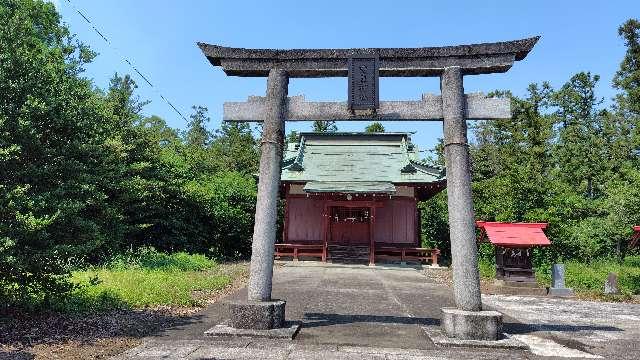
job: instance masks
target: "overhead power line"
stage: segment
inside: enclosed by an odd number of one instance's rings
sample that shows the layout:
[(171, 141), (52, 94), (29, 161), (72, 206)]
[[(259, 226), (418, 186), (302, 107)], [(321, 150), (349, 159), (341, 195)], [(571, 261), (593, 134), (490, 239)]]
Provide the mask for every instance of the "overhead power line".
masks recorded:
[(160, 98), (164, 101), (186, 122), (189, 122), (186, 118), (173, 104), (169, 99), (162, 95), (158, 88), (152, 84), (148, 77), (143, 74), (134, 64), (134, 63), (127, 58), (118, 48), (114, 46), (111, 42), (81, 10), (70, 1), (72, 0), (66, 0), (69, 4), (89, 25), (107, 44), (110, 49), (117, 53), (117, 55), (121, 57), (123, 61), (127, 63), (131, 69), (137, 73), (153, 90)]

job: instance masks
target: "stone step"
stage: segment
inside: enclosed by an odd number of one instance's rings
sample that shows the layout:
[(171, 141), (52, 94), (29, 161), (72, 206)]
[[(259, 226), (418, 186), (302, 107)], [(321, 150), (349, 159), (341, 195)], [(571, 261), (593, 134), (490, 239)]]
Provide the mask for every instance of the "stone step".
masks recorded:
[(547, 288), (535, 287), (536, 288), (530, 287), (506, 286), (489, 285), (483, 291), (483, 293), (490, 294), (511, 295), (534, 296), (547, 296)]
[(335, 245), (328, 245), (328, 258), (332, 260), (351, 261), (364, 261), (368, 260), (369, 256), (369, 247), (367, 246), (353, 245), (355, 246)]
[(537, 282), (533, 279), (532, 280), (526, 279), (529, 281), (520, 281), (500, 280), (496, 280), (494, 281), (494, 285), (498, 286), (515, 287), (534, 288), (538, 288), (538, 286)]

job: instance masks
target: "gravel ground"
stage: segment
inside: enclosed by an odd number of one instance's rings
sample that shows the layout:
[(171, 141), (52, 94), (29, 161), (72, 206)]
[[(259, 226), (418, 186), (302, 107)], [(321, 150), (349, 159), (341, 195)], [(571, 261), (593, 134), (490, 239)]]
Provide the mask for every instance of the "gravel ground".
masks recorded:
[[(607, 302), (603, 297), (595, 297), (591, 294), (580, 294), (574, 299), (528, 296), (502, 295), (483, 295), (483, 304), (528, 325), (516, 337), (534, 347), (539, 356), (585, 357), (592, 353), (594, 358), (640, 359), (640, 344), (637, 339), (640, 338), (640, 307), (638, 298), (626, 299), (626, 302)], [(445, 285), (452, 285), (451, 271), (447, 269), (424, 269), (423, 274), (433, 281)], [(481, 280), (483, 292), (491, 284), (492, 280)]]

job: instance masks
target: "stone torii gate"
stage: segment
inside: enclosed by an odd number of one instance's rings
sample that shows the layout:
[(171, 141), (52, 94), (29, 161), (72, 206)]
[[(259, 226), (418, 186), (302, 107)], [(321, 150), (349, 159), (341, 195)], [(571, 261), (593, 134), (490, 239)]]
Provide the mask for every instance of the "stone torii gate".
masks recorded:
[[(481, 94), (464, 95), (463, 76), (507, 72), (515, 62), (524, 59), (540, 37), (513, 41), (458, 46), (411, 48), (313, 49), (296, 49), (288, 50), (232, 48), (202, 43), (197, 44), (213, 66), (221, 66), (228, 76), (267, 77), (266, 97), (250, 96), (247, 102), (233, 102), (224, 104), (224, 121), (263, 121), (258, 189), (247, 300), (229, 303), (232, 328), (269, 330), (283, 327), (285, 302), (271, 299), (277, 210), (285, 121), (332, 120), (342, 121), (361, 120), (407, 121), (412, 120), (443, 121), (449, 218), (453, 273), (453, 289), (456, 308), (443, 308), (442, 323), (447, 336), (463, 339), (496, 340), (501, 330), (502, 314), (482, 310), (471, 186), (466, 119), (498, 119), (511, 118), (509, 99), (488, 98)], [(346, 77), (353, 69), (353, 59), (365, 59), (363, 65), (375, 64), (375, 72), (363, 73), (362, 78), (375, 73), (375, 84), (369, 79), (354, 85), (350, 75), (349, 102), (306, 102), (303, 96), (288, 97), (289, 78)], [(424, 94), (419, 101), (377, 101), (377, 75), (389, 77), (440, 77), (442, 96)], [(375, 101), (363, 107), (353, 100), (353, 91), (363, 90), (360, 100), (371, 100), (372, 93)]]

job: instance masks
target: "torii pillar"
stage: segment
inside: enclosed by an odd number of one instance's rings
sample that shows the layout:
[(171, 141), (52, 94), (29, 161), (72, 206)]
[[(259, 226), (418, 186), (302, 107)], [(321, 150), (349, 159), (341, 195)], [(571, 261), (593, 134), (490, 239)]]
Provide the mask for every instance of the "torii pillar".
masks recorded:
[[(201, 49), (212, 65), (222, 67), (227, 75), (268, 77), (266, 97), (250, 97), (248, 102), (225, 103), (224, 121), (263, 121), (263, 130), (256, 212), (247, 300), (229, 303), (232, 327), (240, 329), (270, 330), (284, 327), (285, 301), (271, 299), (276, 216), (285, 121), (333, 120), (338, 121), (361, 120), (399, 121), (408, 120), (443, 121), (453, 273), (453, 285), (456, 308), (442, 308), (442, 326), (449, 337), (468, 340), (496, 340), (501, 335), (502, 315), (498, 312), (482, 310), (472, 197), (466, 120), (510, 118), (509, 99), (491, 99), (479, 94), (464, 95), (463, 75), (471, 75), (505, 72), (517, 61), (524, 59), (537, 41), (536, 37), (517, 41), (456, 46), (425, 48), (309, 49), (280, 50), (231, 48), (199, 43)], [(289, 77), (326, 77), (347, 76), (349, 59), (360, 56), (374, 56), (379, 62), (379, 76), (440, 76), (442, 96), (424, 95), (421, 101), (381, 101), (374, 112), (351, 111), (345, 102), (306, 102), (303, 97), (287, 97)]]

